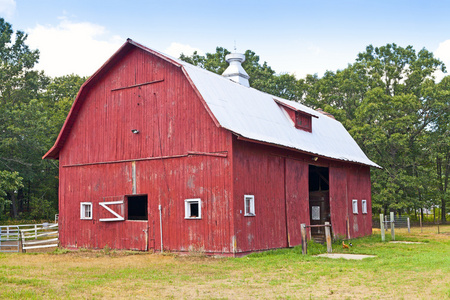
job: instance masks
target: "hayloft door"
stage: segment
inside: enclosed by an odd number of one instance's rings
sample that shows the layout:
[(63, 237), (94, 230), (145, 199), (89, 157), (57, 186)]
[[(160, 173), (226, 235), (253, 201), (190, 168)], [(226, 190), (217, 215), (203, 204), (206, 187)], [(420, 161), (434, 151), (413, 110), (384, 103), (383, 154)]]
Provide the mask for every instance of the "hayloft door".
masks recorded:
[(118, 196), (116, 197), (107, 197), (103, 198), (104, 202), (99, 202), (99, 221), (102, 222), (120, 221), (124, 221), (124, 196)]

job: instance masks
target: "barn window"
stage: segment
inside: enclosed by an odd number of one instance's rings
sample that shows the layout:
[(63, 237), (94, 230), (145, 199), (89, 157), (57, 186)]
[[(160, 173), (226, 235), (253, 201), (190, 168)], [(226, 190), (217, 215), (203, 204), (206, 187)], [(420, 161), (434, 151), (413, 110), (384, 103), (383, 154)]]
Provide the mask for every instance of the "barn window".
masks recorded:
[(198, 197), (197, 199), (186, 199), (185, 202), (185, 219), (201, 219), (201, 201)]
[(362, 212), (363, 214), (367, 214), (367, 202), (366, 200), (362, 200)]
[(90, 202), (81, 202), (80, 205), (80, 219), (88, 219), (86, 220), (92, 219), (92, 203)]
[(254, 196), (252, 195), (245, 195), (244, 198), (244, 202), (245, 216), (255, 216), (255, 211)]
[(277, 99), (274, 99), (277, 104), (285, 111), (286, 115), (287, 116), (293, 121), (295, 128), (303, 130), (308, 132), (312, 132), (312, 117), (318, 118), (317, 117), (317, 116), (310, 114), (284, 102)]
[(354, 199), (353, 201), (352, 199), (352, 206), (353, 212), (354, 214), (358, 214), (358, 200)]
[(295, 114), (295, 126), (297, 129), (301, 129), (310, 132), (312, 131), (311, 124), (311, 115), (307, 114), (304, 113), (300, 111), (296, 111)]
[(137, 196), (127, 196), (128, 211), (127, 218), (129, 220), (148, 220), (147, 205), (148, 201), (147, 195), (139, 195)]

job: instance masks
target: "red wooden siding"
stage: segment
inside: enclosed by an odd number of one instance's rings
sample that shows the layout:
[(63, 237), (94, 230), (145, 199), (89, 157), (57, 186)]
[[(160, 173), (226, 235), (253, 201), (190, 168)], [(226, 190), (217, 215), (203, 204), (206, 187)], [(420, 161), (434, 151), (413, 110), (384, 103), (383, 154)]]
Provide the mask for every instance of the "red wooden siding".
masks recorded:
[(330, 194), (329, 192), (332, 230), (334, 237), (339, 238), (347, 238), (347, 220), (349, 216), (348, 211), (350, 205), (351, 208), (351, 202), (349, 206), (349, 203), (347, 191), (347, 168), (341, 167), (330, 167), (329, 172), (329, 178)]
[[(272, 155), (263, 149), (267, 147), (242, 141), (235, 140), (236, 142), (233, 148), (233, 163), (234, 209), (233, 213), (236, 239), (236, 253), (276, 248), (287, 247), (286, 216), (284, 178), (284, 158)], [(254, 195), (255, 199), (255, 216), (244, 216), (244, 195)]]
[[(118, 200), (118, 195), (131, 194), (130, 178), (131, 174), (131, 164), (109, 164), (103, 165), (61, 168), (61, 174), (64, 179), (60, 187), (63, 196), (62, 201), (64, 205), (60, 207), (61, 245), (68, 247), (102, 248), (107, 245), (112, 248), (121, 249), (126, 249), (145, 250), (145, 236), (143, 230), (147, 229), (147, 222), (143, 221), (100, 222), (98, 218), (109, 217), (113, 217), (111, 214), (106, 212), (99, 204), (101, 202)], [(80, 220), (80, 202), (93, 202), (92, 220)], [(123, 213), (113, 206), (113, 210)], [(109, 173), (109, 177), (104, 175)]]
[[(347, 172), (348, 190), (348, 212), (350, 223), (350, 234), (351, 238), (372, 234), (372, 230), (371, 223), (372, 225), (371, 195), (370, 172), (369, 167), (358, 166), (354, 166), (350, 168), (349, 167)], [(352, 199), (356, 199), (358, 203), (358, 213), (354, 214), (352, 210)], [(361, 204), (363, 199), (367, 200), (367, 206), (368, 210), (367, 214), (362, 214), (362, 206)]]
[[(236, 252), (244, 252), (297, 245), (301, 244), (300, 223), (310, 224), (309, 199), (309, 165), (315, 165), (329, 168), (329, 187), (331, 220), (334, 236), (342, 238), (347, 238), (347, 218), (349, 218), (350, 238), (371, 234), (371, 211), (369, 167), (365, 167), (337, 162), (321, 158), (316, 162), (312, 160), (312, 156), (259, 144), (255, 144), (234, 139), (233, 156), (234, 209), (237, 247)], [(247, 217), (243, 216), (244, 206), (243, 197), (248, 194), (255, 195), (256, 217)], [(359, 213), (356, 218), (352, 220), (351, 205), (352, 197), (358, 197), (359, 202)], [(367, 199), (368, 213), (363, 215), (361, 211), (361, 199)], [(358, 227), (358, 231), (353, 230)]]
[[(174, 251), (202, 250), (208, 253), (231, 253), (232, 242), (230, 237), (231, 211), (230, 205), (231, 199), (229, 194), (231, 174), (228, 158), (208, 156), (190, 156), (185, 158), (137, 162), (137, 194), (148, 194), (149, 204), (149, 223), (154, 227), (150, 240), (154, 239), (156, 245), (155, 249), (159, 250), (161, 242), (160, 238), (159, 215), (158, 205), (162, 204), (163, 241), (164, 249)], [(185, 199), (201, 198), (201, 219), (185, 219)]]
[[(217, 126), (200, 98), (180, 68), (137, 48), (131, 48), (121, 54), (86, 87), (81, 98), (82, 105), (76, 111), (76, 119), (60, 152), (60, 211), (61, 245), (67, 247), (85, 247), (148, 250), (160, 250), (160, 204), (164, 250), (183, 251), (198, 250), (213, 253), (230, 255), (298, 245), (301, 241), (300, 223), (310, 224), (309, 205), (309, 164), (329, 167), (329, 187), (331, 218), (334, 235), (347, 235), (347, 216), (349, 221), (349, 235), (353, 237), (371, 234), (370, 168), (321, 158), (317, 161), (310, 155), (277, 147), (240, 140), (230, 132)], [(127, 195), (147, 195), (148, 221), (127, 220)], [(185, 199), (201, 199), (201, 219), (185, 219)], [(124, 199), (124, 204), (109, 206), (112, 210), (124, 216), (124, 221), (103, 222), (98, 219), (115, 217), (99, 203)], [(255, 216), (244, 216), (244, 195), (255, 195)], [(93, 220), (80, 220), (80, 202), (91, 202), (93, 206)], [(351, 199), (358, 199), (359, 213), (354, 216), (351, 211)], [(368, 214), (361, 214), (361, 199), (367, 200)], [(131, 133), (135, 128), (139, 133)]]
[(295, 160), (286, 158), (286, 204), (287, 226), (288, 230), (289, 246), (295, 246), (301, 244), (301, 238), (300, 225), (301, 223), (310, 224), (309, 211), (309, 197), (308, 174), (308, 164), (303, 161)]
[[(127, 54), (89, 89), (67, 141), (60, 153), (60, 211), (62, 222), (61, 245), (71, 247), (108, 247), (145, 250), (145, 246), (160, 250), (159, 212), (158, 205), (162, 205), (163, 236), (164, 249), (186, 251), (191, 247), (203, 248), (208, 252), (230, 252), (232, 244), (230, 225), (230, 183), (231, 175), (227, 153), (231, 147), (231, 133), (216, 126), (180, 69), (138, 49), (134, 49)], [(120, 197), (133, 194), (133, 183), (137, 194), (148, 194), (149, 221), (131, 221), (99, 222), (108, 212), (98, 205), (107, 197)], [(189, 198), (202, 198), (202, 220), (184, 220), (184, 200)], [(93, 202), (93, 220), (80, 220), (80, 202)], [(135, 165), (137, 181), (133, 182), (133, 160)], [(160, 82), (129, 87), (156, 80), (165, 80)], [(139, 134), (132, 134), (131, 129), (139, 129)]]
[[(112, 161), (149, 157), (185, 154), (189, 151), (211, 152), (226, 151), (228, 146), (226, 136), (229, 132), (217, 128), (198, 97), (185, 77), (181, 69), (138, 49), (134, 49), (126, 54), (120, 62), (116, 65), (92, 87), (84, 100), (76, 121), (64, 146), (60, 160), (63, 165), (85, 163)], [(164, 79), (164, 81), (146, 85), (118, 90), (114, 89), (155, 81)], [(132, 134), (131, 129), (138, 129), (140, 134)]]

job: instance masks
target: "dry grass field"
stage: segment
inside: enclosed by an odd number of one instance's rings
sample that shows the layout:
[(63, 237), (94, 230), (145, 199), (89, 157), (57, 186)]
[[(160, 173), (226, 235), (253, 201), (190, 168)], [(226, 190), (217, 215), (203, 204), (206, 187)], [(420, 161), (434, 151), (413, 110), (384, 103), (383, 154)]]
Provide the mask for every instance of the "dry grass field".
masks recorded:
[[(437, 234), (437, 227), (424, 228), (422, 233), (415, 227), (409, 235), (405, 229), (396, 229), (396, 240), (424, 242), (421, 244), (406, 244), (382, 243), (376, 229), (371, 237), (352, 240), (354, 247), (345, 250), (337, 243), (333, 245), (334, 252), (376, 255), (376, 257), (356, 260), (320, 258), (313, 255), (325, 252), (326, 248), (321, 245), (309, 244), (308, 255), (303, 256), (299, 248), (270, 251), (241, 258), (218, 258), (206, 257), (198, 253), (182, 256), (171, 254), (152, 254), (109, 250), (111, 249), (73, 251), (57, 250), (50, 253), (0, 254), (0, 299), (202, 299), (404, 299), (450, 299), (450, 226), (440, 227), (442, 234)], [(390, 240), (390, 232), (385, 236)]]

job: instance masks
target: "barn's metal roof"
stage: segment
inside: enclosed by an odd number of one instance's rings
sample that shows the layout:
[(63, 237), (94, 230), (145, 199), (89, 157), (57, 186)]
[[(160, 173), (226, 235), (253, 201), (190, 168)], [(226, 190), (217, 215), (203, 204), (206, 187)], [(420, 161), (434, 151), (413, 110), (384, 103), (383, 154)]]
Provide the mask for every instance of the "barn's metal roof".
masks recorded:
[[(201, 95), (221, 127), (225, 128), (245, 138), (266, 143), (278, 145), (329, 158), (358, 163), (375, 167), (380, 167), (368, 158), (340, 122), (299, 103), (283, 99), (236, 83), (229, 79), (179, 60), (171, 58), (179, 63), (184, 69)], [(315, 116), (312, 120), (312, 132), (303, 131), (296, 128), (290, 118), (276, 102), (275, 99), (299, 110)]]
[[(104, 66), (91, 77), (89, 81), (99, 73), (123, 49), (132, 45), (140, 48), (182, 68), (197, 90), (218, 124), (220, 126), (244, 138), (261, 142), (294, 149), (314, 155), (376, 167), (380, 167), (371, 161), (363, 152), (341, 123), (299, 103), (283, 99), (234, 82), (229, 79), (174, 58), (139, 44), (129, 39)], [(303, 131), (296, 128), (293, 122), (284, 110), (276, 103), (275, 99), (297, 109), (312, 115), (312, 132)], [(67, 120), (53, 148), (43, 157), (56, 158), (64, 139), (60, 138), (69, 120)], [(77, 96), (76, 103), (81, 93)]]

